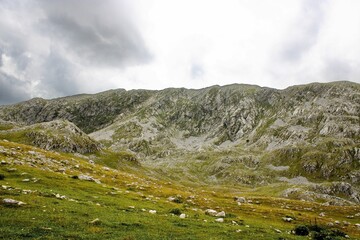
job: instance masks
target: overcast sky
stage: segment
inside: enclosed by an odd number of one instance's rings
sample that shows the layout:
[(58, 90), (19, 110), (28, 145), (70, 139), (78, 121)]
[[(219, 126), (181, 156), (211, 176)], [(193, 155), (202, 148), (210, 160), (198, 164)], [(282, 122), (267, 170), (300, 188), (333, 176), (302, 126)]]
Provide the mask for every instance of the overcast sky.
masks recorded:
[(360, 83), (360, 0), (138, 0), (0, 0), (0, 104), (11, 103), (35, 97), (51, 98), (81, 93), (93, 93), (115, 88), (136, 89), (161, 89), (169, 87), (201, 88), (212, 85), (222, 85), (234, 83), (244, 83), (277, 88), (284, 88), (291, 85), (313, 82), (324, 82), (346, 80)]

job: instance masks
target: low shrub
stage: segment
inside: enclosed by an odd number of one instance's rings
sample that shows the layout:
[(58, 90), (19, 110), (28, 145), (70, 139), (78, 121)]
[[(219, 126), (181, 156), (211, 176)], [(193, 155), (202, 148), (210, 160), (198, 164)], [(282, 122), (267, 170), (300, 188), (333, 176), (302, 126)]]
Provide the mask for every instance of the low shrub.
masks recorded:
[(308, 236), (311, 232), (312, 240), (334, 240), (341, 239), (347, 235), (343, 232), (337, 229), (333, 229), (315, 224), (313, 225), (299, 225), (294, 228), (294, 234), (300, 236)]
[(304, 236), (308, 236), (309, 234), (309, 230), (307, 226), (303, 225), (298, 225), (300, 226), (296, 226), (294, 230), (295, 234), (295, 235)]
[(179, 208), (175, 208), (171, 210), (170, 209), (170, 213), (171, 213), (175, 215), (180, 215), (182, 213), (180, 209)]

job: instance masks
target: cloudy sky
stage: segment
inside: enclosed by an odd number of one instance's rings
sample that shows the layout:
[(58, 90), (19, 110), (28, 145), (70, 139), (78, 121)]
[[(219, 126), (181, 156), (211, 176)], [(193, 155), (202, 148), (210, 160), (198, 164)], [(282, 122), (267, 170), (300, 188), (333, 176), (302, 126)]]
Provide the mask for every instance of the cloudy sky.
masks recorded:
[(347, 80), (360, 83), (360, 0), (152, 0), (0, 0), (0, 104), (11, 103), (35, 97), (51, 98), (81, 93), (93, 93), (115, 88), (136, 89), (160, 89), (171, 87), (199, 88), (217, 84), (244, 83), (277, 88), (284, 88), (290, 85), (314, 82), (325, 82), (341, 80)]

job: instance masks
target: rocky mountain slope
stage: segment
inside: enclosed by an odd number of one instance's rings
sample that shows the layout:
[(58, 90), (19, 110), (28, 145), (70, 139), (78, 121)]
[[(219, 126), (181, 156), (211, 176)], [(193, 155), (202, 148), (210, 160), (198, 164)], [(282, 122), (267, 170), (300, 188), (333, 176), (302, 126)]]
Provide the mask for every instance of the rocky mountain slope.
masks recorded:
[(159, 91), (137, 90), (113, 90), (93, 95), (81, 95), (51, 100), (35, 99), (17, 104), (0, 107), (0, 119), (27, 126), (33, 124), (63, 119), (73, 123), (106, 148), (116, 152), (125, 151), (135, 154), (143, 166), (154, 170), (173, 179), (186, 183), (230, 185), (269, 186), (276, 184), (291, 185), (278, 195), (286, 197), (330, 202), (334, 204), (343, 204), (347, 201), (360, 202), (358, 191), (360, 179), (360, 84), (348, 82), (335, 82), (323, 84), (316, 83), (279, 90), (255, 86), (235, 84), (221, 87), (215, 86), (199, 90), (179, 89), (167, 89)]
[(46, 150), (51, 150), (72, 153), (79, 153), (83, 154), (96, 152), (101, 150), (101, 145), (91, 138), (72, 123), (65, 120), (55, 120), (53, 121), (34, 124), (27, 126), (19, 126), (14, 123), (3, 121), (0, 124), (4, 130), (0, 131), (0, 138), (5, 138), (12, 141), (36, 146)]

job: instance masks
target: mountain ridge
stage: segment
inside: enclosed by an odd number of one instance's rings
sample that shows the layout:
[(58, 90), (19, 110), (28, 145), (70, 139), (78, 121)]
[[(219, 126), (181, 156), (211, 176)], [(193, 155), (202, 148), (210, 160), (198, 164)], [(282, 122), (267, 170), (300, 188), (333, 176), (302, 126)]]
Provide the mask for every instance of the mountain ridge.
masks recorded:
[[(144, 167), (157, 171), (164, 171), (176, 179), (188, 182), (227, 184), (242, 184), (254, 186), (260, 186), (290, 181), (296, 182), (308, 191), (311, 186), (305, 182), (344, 182), (357, 189), (360, 183), (360, 155), (359, 151), (360, 137), (360, 84), (342, 81), (329, 83), (314, 83), (290, 87), (282, 90), (243, 84), (235, 84), (223, 86), (215, 86), (199, 89), (172, 88), (161, 90), (112, 90), (92, 95), (80, 95), (49, 100), (35, 99), (9, 106), (0, 106), (0, 119), (27, 125), (63, 119), (73, 123), (104, 147), (116, 152), (126, 151), (136, 156)], [(298, 177), (306, 177), (306, 181), (297, 181)], [(346, 198), (358, 199), (350, 194)]]

